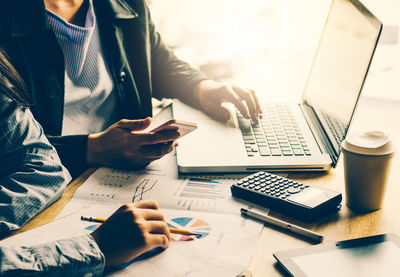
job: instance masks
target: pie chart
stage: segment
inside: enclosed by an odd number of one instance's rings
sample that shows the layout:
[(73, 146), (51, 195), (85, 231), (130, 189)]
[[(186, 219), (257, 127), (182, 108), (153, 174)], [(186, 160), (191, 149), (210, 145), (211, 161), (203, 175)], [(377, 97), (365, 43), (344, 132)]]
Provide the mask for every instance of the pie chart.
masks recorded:
[(90, 225), (88, 226), (84, 229), (86, 234), (89, 234), (97, 229), (100, 224), (92, 224), (94, 225)]
[(189, 217), (179, 217), (171, 219), (168, 223), (168, 227), (187, 230), (193, 232), (200, 234), (198, 235), (187, 235), (175, 234), (171, 234), (171, 238), (176, 241), (191, 241), (196, 240), (203, 239), (209, 235), (211, 231), (210, 225), (205, 221), (201, 219)]

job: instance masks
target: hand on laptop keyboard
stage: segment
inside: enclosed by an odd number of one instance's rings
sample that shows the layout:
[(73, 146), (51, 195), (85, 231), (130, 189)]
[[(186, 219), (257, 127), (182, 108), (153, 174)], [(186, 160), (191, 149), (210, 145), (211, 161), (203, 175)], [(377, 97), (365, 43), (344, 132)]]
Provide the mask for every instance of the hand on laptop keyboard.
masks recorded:
[(212, 117), (220, 121), (226, 122), (229, 118), (230, 114), (228, 110), (222, 106), (222, 103), (227, 102), (232, 102), (235, 106), (245, 118), (257, 121), (261, 110), (258, 99), (254, 91), (209, 80), (205, 80), (200, 82), (195, 89), (195, 93), (203, 110)]

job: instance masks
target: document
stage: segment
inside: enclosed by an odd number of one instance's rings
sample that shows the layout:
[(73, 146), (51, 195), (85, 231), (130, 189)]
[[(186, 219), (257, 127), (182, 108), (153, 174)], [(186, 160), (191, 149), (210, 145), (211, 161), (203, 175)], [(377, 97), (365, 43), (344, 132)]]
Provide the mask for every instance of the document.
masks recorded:
[(59, 218), (78, 210), (87, 208), (91, 206), (99, 204), (109, 206), (116, 208), (123, 203), (134, 203), (143, 200), (153, 199), (158, 201), (160, 207), (172, 209), (179, 209), (197, 211), (203, 211), (238, 214), (241, 207), (247, 207), (251, 204), (244, 201), (240, 202), (232, 198), (230, 191), (230, 186), (239, 179), (236, 176), (227, 178), (224, 176), (206, 176), (186, 177), (180, 178), (168, 176), (164, 171), (155, 167), (141, 171), (128, 171), (106, 168), (100, 168), (89, 177), (78, 189), (73, 198), (57, 218)]
[[(172, 234), (170, 247), (164, 251), (152, 251), (108, 273), (108, 276), (216, 276), (234, 276), (244, 270), (247, 266), (260, 232), (259, 224), (233, 215), (226, 215), (219, 213), (196, 212), (161, 209), (170, 227), (183, 228), (202, 234), (196, 237), (176, 234)], [(79, 220), (81, 215), (97, 217), (109, 217), (115, 210), (104, 206), (93, 206), (57, 220), (51, 223), (7, 239), (0, 242), (1, 246), (11, 247), (17, 245), (24, 245), (28, 246), (90, 233), (101, 224)]]
[[(129, 171), (106, 168), (100, 168), (91, 175), (78, 189), (73, 198), (58, 217), (62, 220), (70, 215), (75, 215), (85, 209), (89, 209), (94, 214), (84, 214), (87, 216), (102, 217), (106, 218), (123, 203), (134, 203), (145, 200), (152, 199), (156, 200), (168, 223), (171, 228), (184, 229), (201, 234), (197, 236), (171, 234), (172, 242), (168, 250), (143, 259), (136, 260), (117, 271), (109, 274), (117, 276), (145, 275), (149, 276), (234, 276), (246, 268), (249, 262), (263, 225), (240, 216), (240, 208), (254, 208), (251, 204), (244, 201), (240, 202), (231, 197), (230, 186), (244, 176), (240, 175), (198, 176), (179, 176), (176, 169), (176, 164), (174, 152), (141, 171)], [(80, 222), (92, 231), (100, 224), (95, 223), (89, 224)]]

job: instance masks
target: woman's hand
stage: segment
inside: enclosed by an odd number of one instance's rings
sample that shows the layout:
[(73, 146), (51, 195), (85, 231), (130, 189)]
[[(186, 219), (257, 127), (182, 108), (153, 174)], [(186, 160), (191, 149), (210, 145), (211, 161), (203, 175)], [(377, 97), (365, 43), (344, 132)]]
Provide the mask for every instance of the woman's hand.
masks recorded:
[(133, 204), (126, 204), (121, 207), (93, 232), (91, 234), (94, 239), (105, 256), (106, 262), (106, 267), (114, 267), (128, 262), (147, 251), (157, 247), (161, 247), (165, 249), (169, 246), (170, 240), (170, 233), (164, 217), (158, 209), (158, 204), (154, 201), (143, 201)]
[[(225, 102), (232, 102), (244, 117), (256, 121), (258, 120), (258, 116), (261, 111), (259, 101), (254, 91), (210, 80), (203, 80), (195, 87), (195, 93), (203, 110), (212, 117), (223, 122), (229, 120), (230, 114), (228, 110), (221, 104)], [(244, 100), (246, 104), (243, 103)]]

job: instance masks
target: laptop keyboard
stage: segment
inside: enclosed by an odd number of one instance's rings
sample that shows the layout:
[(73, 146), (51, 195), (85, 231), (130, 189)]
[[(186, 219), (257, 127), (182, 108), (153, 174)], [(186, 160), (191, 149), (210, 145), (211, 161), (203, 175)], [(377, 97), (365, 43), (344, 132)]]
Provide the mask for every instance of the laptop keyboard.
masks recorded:
[(259, 122), (257, 123), (244, 118), (237, 110), (237, 115), (240, 129), (241, 129), (246, 150), (249, 157), (256, 156), (310, 156), (311, 153), (299, 126), (289, 106), (284, 104), (263, 105), (263, 112), (259, 117)]
[(325, 113), (321, 113), (330, 130), (334, 137), (336, 144), (337, 147), (340, 148), (340, 145), (344, 137), (346, 129), (346, 125), (344, 123)]

